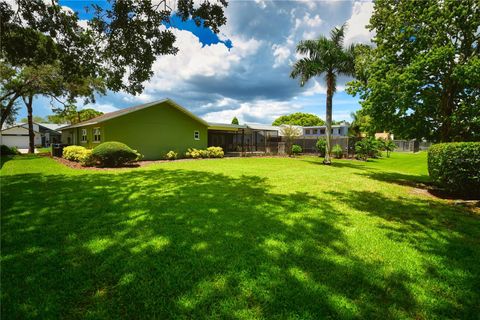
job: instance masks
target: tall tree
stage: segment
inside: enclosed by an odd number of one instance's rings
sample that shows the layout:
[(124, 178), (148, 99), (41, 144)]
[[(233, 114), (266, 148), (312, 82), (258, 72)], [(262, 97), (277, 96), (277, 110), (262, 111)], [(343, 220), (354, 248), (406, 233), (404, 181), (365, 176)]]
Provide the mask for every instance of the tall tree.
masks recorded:
[(320, 126), (326, 123), (319, 117), (314, 114), (297, 112), (292, 114), (281, 116), (274, 120), (272, 125), (277, 126), (284, 124), (304, 126)]
[(57, 113), (53, 115), (48, 115), (47, 118), (49, 122), (59, 124), (75, 124), (84, 121), (89, 120), (98, 116), (103, 115), (103, 112), (98, 111), (90, 108), (78, 110), (75, 104), (67, 107), (57, 110), (56, 109)]
[(377, 33), (373, 40), (377, 47), (366, 50), (357, 56), (357, 80), (351, 83), (348, 90), (351, 94), (359, 95), (364, 113), (370, 115), (378, 131), (386, 130), (407, 138), (427, 139), (434, 141), (455, 141), (480, 140), (480, 2), (476, 0), (446, 0), (442, 1), (432, 0), (398, 1), (394, 0), (377, 0), (375, 4), (369, 28)]
[(330, 34), (330, 38), (322, 36), (316, 40), (303, 40), (297, 46), (297, 53), (306, 56), (295, 62), (290, 77), (295, 78), (300, 77), (300, 85), (303, 86), (313, 77), (318, 77), (323, 75), (327, 86), (326, 109), (326, 137), (327, 144), (324, 164), (331, 164), (331, 141), (332, 111), (332, 104), (333, 96), (336, 91), (336, 82), (338, 75), (345, 75), (349, 76), (353, 75), (355, 71), (354, 64), (354, 45), (344, 48), (344, 38), (346, 26), (345, 24), (339, 28), (334, 28)]
[[(69, 101), (64, 105), (71, 105), (78, 96), (87, 97), (93, 102), (95, 92), (105, 93), (105, 86), (114, 91), (123, 90), (132, 94), (142, 93), (143, 83), (153, 75), (152, 66), (158, 55), (174, 54), (179, 50), (174, 47), (175, 37), (171, 31), (160, 26), (170, 24), (170, 17), (173, 11), (184, 20), (193, 19), (198, 26), (203, 26), (217, 33), (226, 20), (222, 9), (228, 5), (225, 0), (212, 3), (207, 0), (196, 6), (191, 0), (181, 0), (177, 2), (177, 8), (170, 8), (165, 1), (144, 0), (140, 1), (124, 1), (108, 0), (108, 5), (104, 8), (92, 3), (93, 18), (88, 21), (88, 28), (82, 27), (77, 14), (64, 9), (56, 0), (49, 1), (39, 0), (15, 0), (15, 11), (7, 2), (0, 2), (0, 25), (2, 44), (0, 51), (0, 58), (14, 74), (20, 72), (25, 67), (36, 67), (52, 64), (60, 66), (63, 87), (52, 90), (45, 88), (40, 91), (35, 91), (35, 86), (28, 88), (27, 82), (9, 83), (11, 90), (2, 95), (0, 99), (2, 107), (2, 124), (11, 114), (12, 109), (18, 99), (23, 97), (29, 112), (33, 109), (33, 97), (37, 94), (49, 95), (60, 101), (62, 97)], [(12, 76), (9, 80), (14, 80), (19, 77)]]
[[(40, 116), (37, 116), (33, 115), (32, 118), (34, 122), (39, 123), (46, 123), (47, 120), (44, 118)], [(28, 118), (23, 118), (19, 121), (22, 122), (27, 122), (28, 120)]]
[(239, 121), (238, 121), (237, 117), (234, 117), (231, 122), (231, 124), (238, 125), (239, 125)]

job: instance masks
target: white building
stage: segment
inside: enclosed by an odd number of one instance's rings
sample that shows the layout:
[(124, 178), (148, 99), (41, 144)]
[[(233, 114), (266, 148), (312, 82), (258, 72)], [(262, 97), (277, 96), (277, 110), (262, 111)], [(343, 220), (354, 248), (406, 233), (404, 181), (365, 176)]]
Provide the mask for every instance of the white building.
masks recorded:
[[(10, 147), (16, 147), (20, 149), (25, 149), (29, 147), (29, 138), (28, 123), (19, 123), (0, 131), (0, 144)], [(63, 125), (49, 124), (43, 124), (33, 123), (34, 137), (34, 143), (36, 147), (48, 146), (52, 143), (60, 143), (60, 132), (56, 130)]]
[[(307, 138), (316, 138), (324, 136), (326, 136), (326, 126), (309, 126), (307, 127), (303, 127), (303, 135)], [(348, 136), (348, 133), (349, 125), (345, 123), (345, 124), (336, 125), (332, 125), (331, 131), (331, 135), (334, 137), (341, 136)]]

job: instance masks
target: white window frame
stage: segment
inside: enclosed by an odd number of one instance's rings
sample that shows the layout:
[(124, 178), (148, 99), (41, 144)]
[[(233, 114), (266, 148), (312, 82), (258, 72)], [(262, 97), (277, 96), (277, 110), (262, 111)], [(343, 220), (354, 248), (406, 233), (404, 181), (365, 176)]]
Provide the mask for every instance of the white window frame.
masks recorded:
[(200, 132), (197, 130), (195, 130), (194, 133), (194, 140), (200, 140)]
[(87, 141), (87, 129), (83, 128), (81, 130), (81, 143), (86, 143)]
[[(93, 129), (93, 143), (100, 143), (101, 141), (101, 131), (100, 127), (96, 127), (94, 128)], [(99, 138), (99, 140), (96, 140), (97, 135)], [(97, 129), (98, 131), (98, 136), (96, 133)]]

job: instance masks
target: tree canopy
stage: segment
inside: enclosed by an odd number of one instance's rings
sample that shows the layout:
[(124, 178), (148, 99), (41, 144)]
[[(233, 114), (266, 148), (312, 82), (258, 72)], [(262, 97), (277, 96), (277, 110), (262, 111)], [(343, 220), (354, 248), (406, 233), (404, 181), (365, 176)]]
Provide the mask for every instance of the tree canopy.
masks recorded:
[(140, 94), (143, 90), (143, 83), (151, 78), (153, 74), (152, 66), (158, 56), (177, 53), (178, 49), (174, 45), (176, 36), (168, 28), (173, 11), (184, 20), (191, 19), (197, 24), (218, 33), (219, 27), (227, 23), (223, 11), (227, 4), (225, 0), (212, 1), (206, 0), (196, 5), (192, 0), (180, 0), (176, 2), (176, 8), (169, 7), (166, 1), (145, 0), (139, 1), (126, 1), (108, 0), (103, 7), (94, 3), (87, 9), (93, 14), (85, 26), (80, 20), (77, 13), (66, 9), (60, 5), (58, 0), (16, 0), (9, 3), (4, 1), (0, 2), (0, 27), (2, 44), (0, 48), (1, 76), (0, 100), (1, 106), (1, 125), (11, 117), (18, 100), (23, 99), (28, 113), (30, 137), (30, 151), (33, 152), (33, 133), (32, 124), (33, 98), (36, 94), (49, 96), (66, 107), (71, 106), (78, 97), (86, 97), (85, 102), (93, 102), (95, 93), (104, 94), (107, 89), (115, 91), (122, 90), (131, 94)]
[(278, 126), (284, 124), (292, 125), (307, 126), (320, 126), (326, 124), (321, 118), (314, 114), (298, 112), (295, 113), (278, 117), (271, 125)]
[(439, 1), (435, 0), (404, 1), (388, 0), (377, 0), (375, 4), (369, 28), (377, 34), (373, 40), (375, 48), (362, 47), (356, 59), (356, 81), (351, 82), (347, 92), (360, 97), (364, 115), (371, 116), (373, 124), (378, 131), (386, 130), (407, 138), (426, 139), (436, 141), (480, 140), (480, 2), (473, 0), (458, 1), (454, 0)]
[[(32, 119), (33, 119), (33, 122), (40, 123), (45, 123), (47, 122), (44, 118), (40, 116), (36, 116), (34, 115)], [(19, 121), (23, 123), (28, 121), (28, 119), (27, 118), (23, 118)]]
[(239, 125), (239, 121), (238, 121), (237, 117), (234, 117), (231, 122), (231, 124), (238, 125)]
[(75, 106), (71, 106), (60, 111), (56, 114), (47, 116), (48, 122), (52, 123), (61, 124), (75, 124), (84, 121), (89, 120), (98, 116), (103, 115), (103, 112), (98, 111), (90, 108), (78, 110)]

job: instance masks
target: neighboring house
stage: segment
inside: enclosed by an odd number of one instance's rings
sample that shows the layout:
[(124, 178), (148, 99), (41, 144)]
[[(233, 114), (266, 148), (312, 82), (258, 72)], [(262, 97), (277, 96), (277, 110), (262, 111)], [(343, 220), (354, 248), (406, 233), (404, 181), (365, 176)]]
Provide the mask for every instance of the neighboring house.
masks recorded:
[(89, 148), (93, 148), (103, 141), (120, 141), (143, 154), (145, 160), (161, 159), (170, 149), (184, 154), (188, 148), (204, 149), (207, 147), (208, 131), (209, 123), (193, 114), (170, 99), (165, 99), (104, 114), (95, 118), (61, 128), (62, 136), (62, 143), (80, 145)]
[[(29, 138), (28, 123), (20, 123), (4, 129), (0, 131), (0, 144), (6, 145), (10, 147), (16, 147), (22, 149), (29, 147)], [(61, 140), (61, 133), (57, 130), (61, 125), (38, 123), (33, 123), (34, 139), (34, 143), (36, 147), (44, 147), (48, 146), (52, 143), (59, 143)]]
[[(316, 138), (324, 136), (326, 136), (326, 126), (311, 126), (307, 127), (303, 127), (303, 135), (307, 138)], [(348, 136), (348, 132), (349, 126), (348, 124), (343, 124), (339, 125), (332, 125), (331, 131), (331, 135), (334, 137), (339, 136)]]
[(384, 133), (375, 133), (375, 139), (394, 140), (394, 135), (386, 132), (382, 132)]

